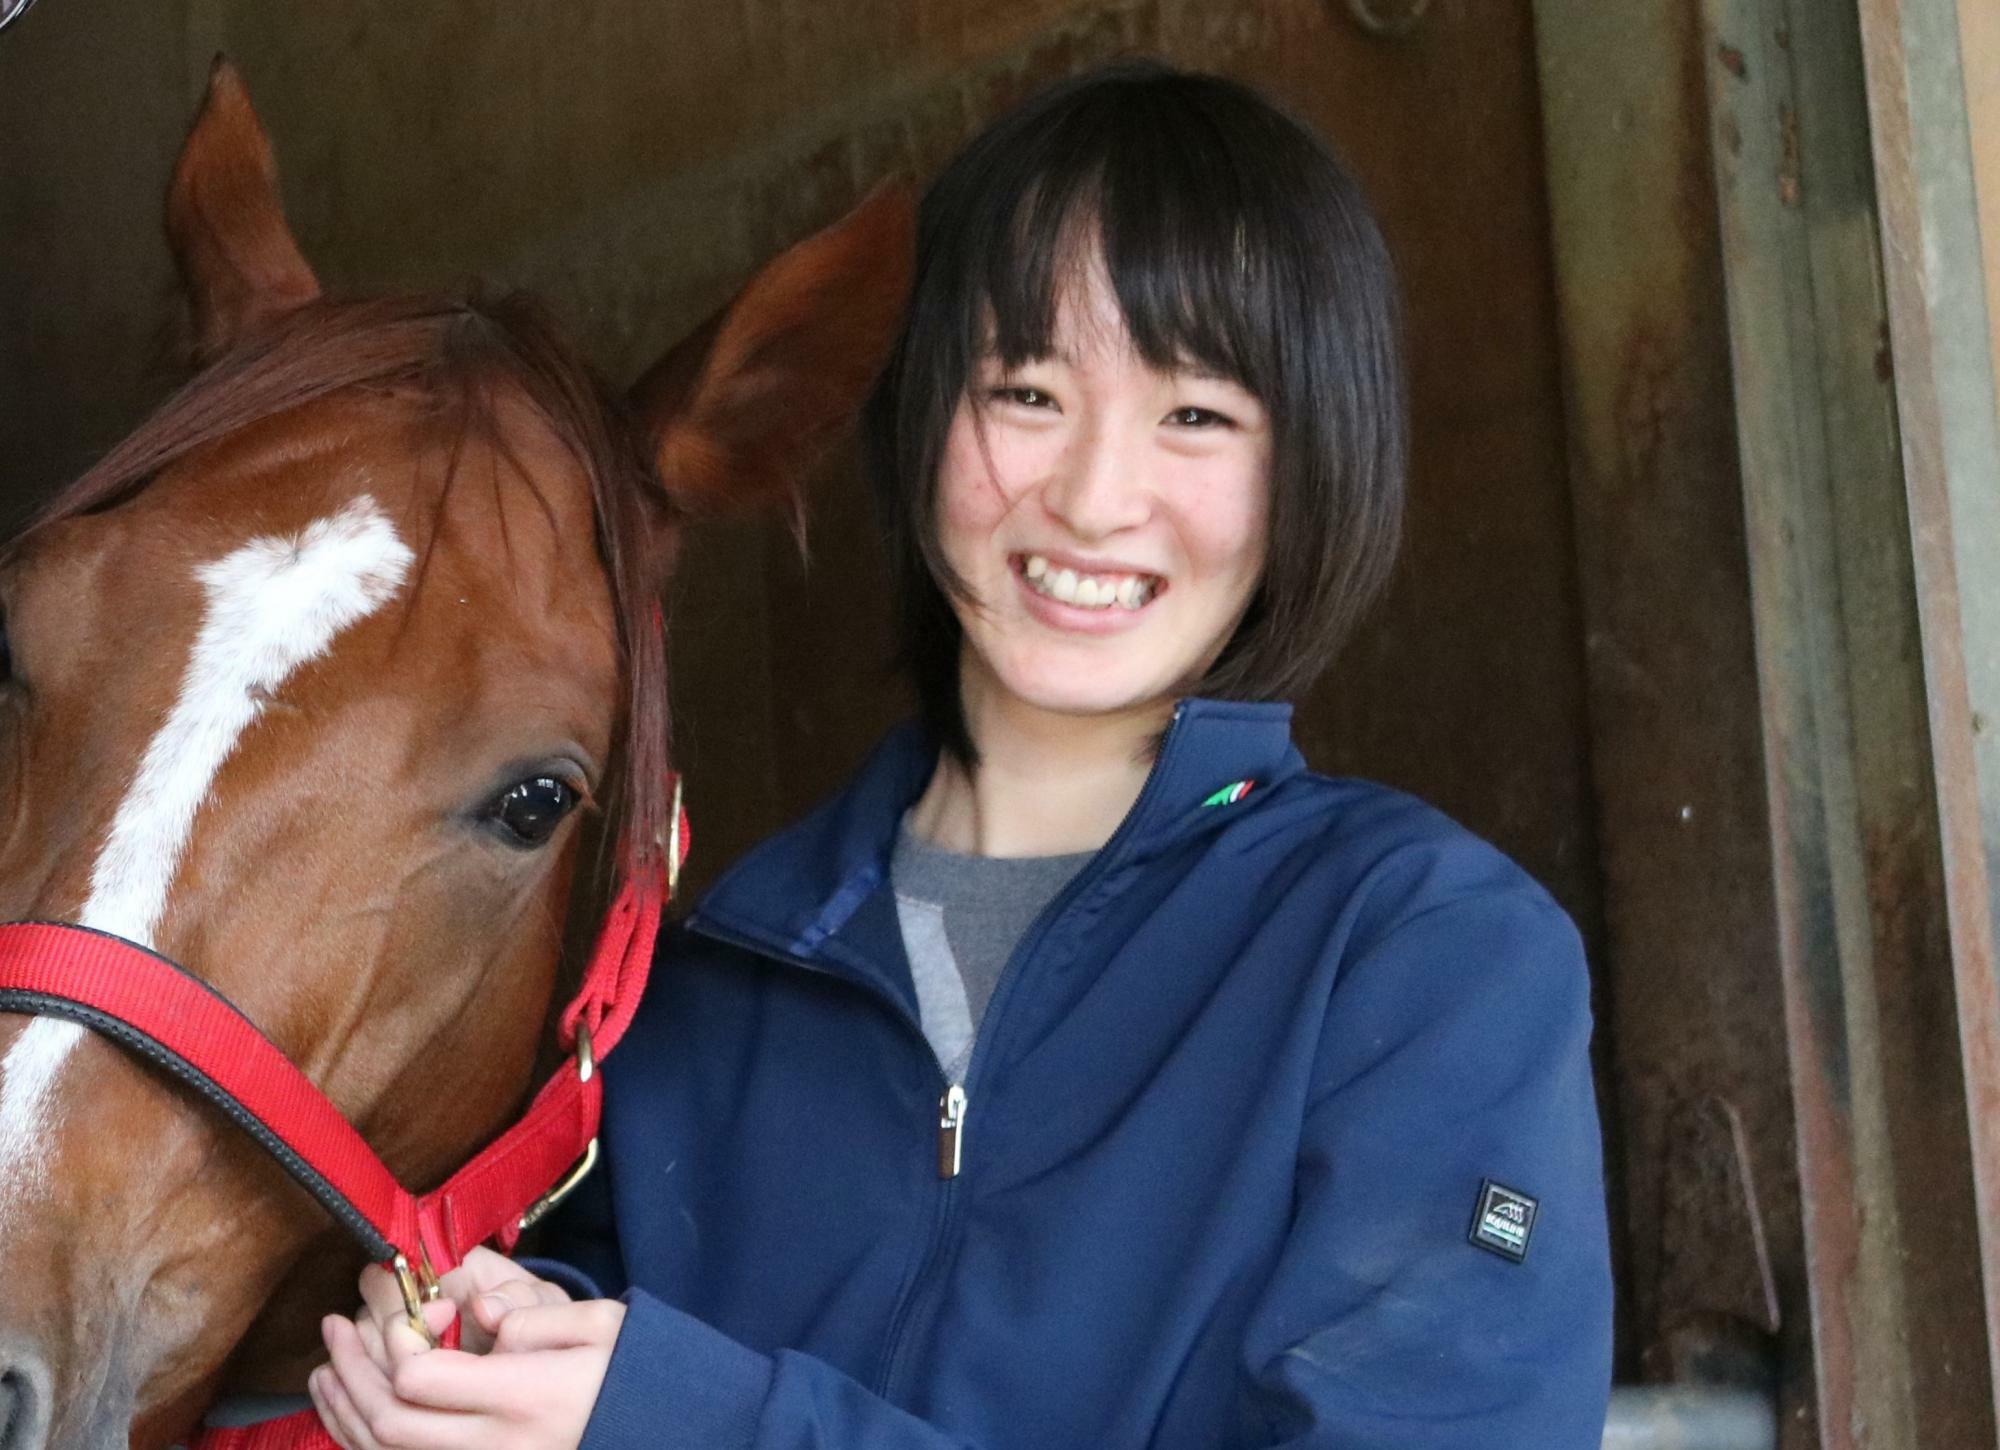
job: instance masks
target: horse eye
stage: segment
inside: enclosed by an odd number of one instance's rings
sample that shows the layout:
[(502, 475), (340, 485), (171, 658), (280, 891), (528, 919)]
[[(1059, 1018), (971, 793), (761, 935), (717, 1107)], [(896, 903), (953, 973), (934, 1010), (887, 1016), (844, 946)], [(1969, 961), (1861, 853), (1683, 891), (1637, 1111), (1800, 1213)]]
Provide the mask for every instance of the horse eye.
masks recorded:
[(495, 798), (485, 813), (509, 844), (525, 850), (545, 844), (579, 800), (577, 791), (567, 783), (554, 777), (540, 776), (518, 782)]

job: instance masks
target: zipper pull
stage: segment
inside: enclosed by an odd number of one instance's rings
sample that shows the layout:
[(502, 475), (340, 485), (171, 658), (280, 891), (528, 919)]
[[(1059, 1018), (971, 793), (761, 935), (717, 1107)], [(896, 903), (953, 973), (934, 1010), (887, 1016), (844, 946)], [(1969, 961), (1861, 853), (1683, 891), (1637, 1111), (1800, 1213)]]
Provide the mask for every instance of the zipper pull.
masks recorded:
[(938, 1148), (938, 1166), (940, 1179), (956, 1178), (961, 1170), (963, 1130), (967, 1107), (967, 1097), (962, 1086), (953, 1083), (941, 1097)]

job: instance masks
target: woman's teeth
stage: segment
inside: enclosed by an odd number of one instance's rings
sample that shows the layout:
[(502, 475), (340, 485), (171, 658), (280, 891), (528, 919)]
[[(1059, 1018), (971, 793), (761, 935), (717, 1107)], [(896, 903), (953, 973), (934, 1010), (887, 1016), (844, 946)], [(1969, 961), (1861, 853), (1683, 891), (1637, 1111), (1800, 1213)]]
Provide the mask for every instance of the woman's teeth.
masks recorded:
[(1052, 567), (1044, 557), (1030, 554), (1024, 561), (1023, 575), (1030, 588), (1043, 595), (1077, 607), (1093, 609), (1105, 609), (1115, 605), (1128, 611), (1135, 611), (1145, 606), (1156, 593), (1159, 581), (1153, 576), (1132, 574), (1112, 575), (1081, 574), (1066, 567)]

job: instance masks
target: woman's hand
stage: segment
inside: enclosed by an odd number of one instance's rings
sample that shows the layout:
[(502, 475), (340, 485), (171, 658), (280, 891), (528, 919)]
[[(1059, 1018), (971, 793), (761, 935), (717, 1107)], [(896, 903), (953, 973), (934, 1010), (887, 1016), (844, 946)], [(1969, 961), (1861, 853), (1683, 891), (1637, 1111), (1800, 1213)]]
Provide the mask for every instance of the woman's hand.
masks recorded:
[[(538, 1277), (518, 1263), (485, 1247), (474, 1247), (460, 1266), (439, 1277), (442, 1298), (455, 1305), (461, 1328), (461, 1347), (469, 1353), (484, 1354), (493, 1347), (493, 1335), (502, 1317), (512, 1309), (567, 1304), (570, 1297), (561, 1286)], [(386, 1372), (389, 1364), (383, 1347), (391, 1324), (406, 1323), (403, 1298), (392, 1273), (373, 1263), (363, 1270), (359, 1280), (363, 1304), (355, 1319), (371, 1356)]]
[(321, 1420), (345, 1450), (450, 1450), (500, 1446), (502, 1450), (568, 1450), (580, 1443), (624, 1318), (624, 1305), (611, 1301), (570, 1302), (561, 1290), (495, 1254), (480, 1252), (443, 1280), (448, 1297), (425, 1306), (426, 1322), (439, 1333), (469, 1305), (461, 1336), (478, 1351), (431, 1349), (406, 1321), (392, 1278), (363, 1276), (366, 1305), (356, 1320), (330, 1315), (321, 1325), (331, 1361), (313, 1372), (308, 1388)]

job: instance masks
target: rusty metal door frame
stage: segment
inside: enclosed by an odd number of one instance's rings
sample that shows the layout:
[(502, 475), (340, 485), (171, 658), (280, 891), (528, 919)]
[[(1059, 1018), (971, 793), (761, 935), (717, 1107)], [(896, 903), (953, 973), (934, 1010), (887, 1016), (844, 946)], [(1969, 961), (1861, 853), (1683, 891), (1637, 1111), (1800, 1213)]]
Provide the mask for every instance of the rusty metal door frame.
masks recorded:
[[(2000, 963), (2000, 727), (2000, 495), (2000, 394), (1995, 375), (1995, 299), (1987, 297), (1988, 259), (2000, 264), (2000, 238), (1980, 238), (1981, 202), (1963, 38), (1972, 34), (1957, 0), (1861, 0), (1860, 12), (1889, 321), (1928, 700), (1932, 774), (1939, 808), (1947, 912), (1982, 1262), (1962, 1267), (1983, 1286), (1987, 1376), (1993, 1397), (2000, 1400)], [(2000, 42), (1989, 14), (1980, 20), (1987, 43)], [(2000, 67), (2000, 52), (1987, 52), (1980, 63)]]
[[(1767, 1354), (1786, 1447), (1993, 1447), (2000, 1291), (2000, 989), (1994, 967), (2000, 792), (2000, 708), (2000, 446), (1955, 6), (1947, 0), (1536, 0), (1587, 640), (1613, 989), (1608, 1013), (1623, 1071), (1640, 1374), (1652, 1380), (1754, 1380)], [(1677, 1123), (1740, 1124), (1702, 1149)]]

